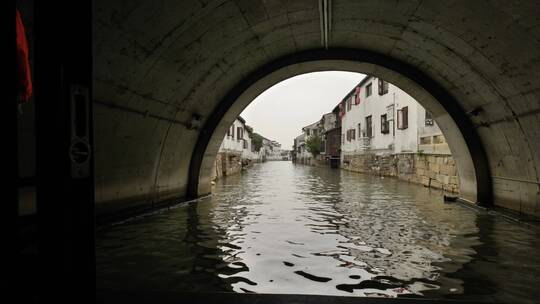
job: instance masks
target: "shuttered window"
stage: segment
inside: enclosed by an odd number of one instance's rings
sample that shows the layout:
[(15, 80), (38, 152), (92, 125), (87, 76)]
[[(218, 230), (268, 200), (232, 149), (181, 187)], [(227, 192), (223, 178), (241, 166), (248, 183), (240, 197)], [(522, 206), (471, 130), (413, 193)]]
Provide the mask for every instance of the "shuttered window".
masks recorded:
[(366, 137), (371, 137), (373, 136), (372, 129), (372, 116), (370, 115), (371, 116), (367, 116), (365, 120), (366, 120)]
[(347, 129), (346, 136), (348, 142), (349, 140), (349, 142), (356, 139), (356, 130), (354, 129), (349, 129), (348, 131)]
[(397, 111), (397, 121), (398, 129), (402, 130), (408, 128), (408, 107), (403, 107), (402, 109), (398, 110)]
[(239, 140), (243, 139), (243, 128), (241, 127), (237, 127), (237, 140)]
[(389, 132), (389, 121), (387, 119), (387, 114), (383, 114), (382, 116), (381, 114), (381, 133), (384, 134), (388, 134)]
[(379, 78), (378, 81), (378, 93), (379, 95), (383, 95), (387, 93), (388, 93), (388, 89), (389, 85), (388, 82), (385, 81)]

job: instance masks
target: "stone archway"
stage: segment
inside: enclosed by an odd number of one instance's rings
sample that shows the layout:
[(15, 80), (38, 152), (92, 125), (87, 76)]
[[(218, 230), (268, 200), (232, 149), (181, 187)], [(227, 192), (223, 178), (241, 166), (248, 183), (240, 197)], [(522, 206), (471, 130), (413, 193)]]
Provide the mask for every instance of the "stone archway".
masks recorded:
[[(96, 184), (96, 215), (135, 209), (149, 209), (169, 200), (178, 201), (203, 193), (204, 176), (199, 183), (199, 167), (211, 152), (211, 138), (221, 118), (242, 110), (237, 97), (257, 94), (272, 84), (300, 73), (328, 69), (340, 69), (339, 64), (307, 67), (309, 61), (336, 60), (365, 62), (357, 70), (387, 78), (418, 99), (428, 91), (450, 115), (437, 117), (440, 125), (450, 118), (458, 125), (469, 147), (476, 173), (478, 201), (533, 215), (540, 215), (540, 115), (540, 79), (538, 3), (532, 0), (510, 3), (502, 1), (460, 1), (448, 3), (441, 1), (362, 1), (348, 0), (332, 1), (331, 10), (322, 12), (315, 0), (281, 1), (138, 1), (129, 3), (99, 0), (94, 4), (94, 89)], [(197, 116), (204, 128), (190, 128), (190, 122)], [(351, 70), (350, 64), (341, 64), (342, 69)], [(392, 76), (391, 70), (406, 77)], [(328, 27), (320, 27), (329, 18)], [(481, 142), (484, 148), (473, 148)], [(477, 133), (472, 138), (467, 132)], [(262, 82), (273, 77), (274, 81)]]
[(262, 67), (238, 83), (221, 101), (213, 113), (208, 117), (195, 146), (190, 166), (188, 192), (191, 197), (199, 197), (210, 193), (211, 169), (224, 135), (232, 122), (254, 98), (272, 86), (284, 80), (301, 74), (318, 71), (338, 70), (364, 73), (380, 77), (396, 85), (413, 97), (424, 107), (431, 112), (446, 137), (455, 160), (460, 178), (460, 194), (465, 198), (484, 206), (491, 206), (493, 202), (491, 178), (485, 150), (467, 114), (459, 105), (452, 95), (430, 78), (411, 66), (381, 54), (362, 50), (334, 49), (306, 51), (283, 57)]

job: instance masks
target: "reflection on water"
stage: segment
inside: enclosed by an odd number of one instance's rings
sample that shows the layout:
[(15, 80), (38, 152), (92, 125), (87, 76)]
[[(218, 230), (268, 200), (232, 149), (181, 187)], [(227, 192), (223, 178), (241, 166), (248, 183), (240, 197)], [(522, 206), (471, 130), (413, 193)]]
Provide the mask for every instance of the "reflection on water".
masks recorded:
[(98, 287), (128, 290), (223, 291), (269, 293), (345, 295), (391, 297), (398, 296), (497, 300), (510, 302), (533, 303), (540, 298), (540, 256), (538, 252), (540, 245), (538, 230), (452, 204), (443, 204), (441, 192), (394, 180), (329, 169), (294, 165), (288, 162), (269, 162), (254, 167), (240, 176), (228, 177), (217, 183), (213, 197), (138, 220), (104, 229), (97, 234)]

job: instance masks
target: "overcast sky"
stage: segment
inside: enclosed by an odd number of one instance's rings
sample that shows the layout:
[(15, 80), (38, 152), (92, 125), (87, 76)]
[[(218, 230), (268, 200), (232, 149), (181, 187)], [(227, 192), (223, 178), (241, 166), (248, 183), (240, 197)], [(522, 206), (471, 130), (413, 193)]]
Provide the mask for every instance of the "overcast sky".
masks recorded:
[(346, 72), (330, 71), (304, 74), (282, 81), (261, 94), (242, 112), (241, 116), (246, 120), (246, 124), (253, 127), (255, 132), (269, 139), (275, 140), (282, 144), (282, 149), (292, 150), (293, 141), (295, 137), (301, 134), (301, 128), (317, 121), (326, 113), (330, 112), (352, 88), (362, 80), (365, 74)]

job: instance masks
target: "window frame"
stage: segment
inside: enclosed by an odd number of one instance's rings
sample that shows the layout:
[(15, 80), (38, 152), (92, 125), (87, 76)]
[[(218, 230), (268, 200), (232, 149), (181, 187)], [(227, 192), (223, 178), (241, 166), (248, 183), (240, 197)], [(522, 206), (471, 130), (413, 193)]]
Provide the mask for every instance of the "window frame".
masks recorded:
[(239, 141), (243, 139), (243, 128), (241, 127), (237, 127), (237, 140)]
[(389, 90), (389, 83), (380, 78), (378, 80), (378, 94), (381, 96), (387, 94)]
[(387, 118), (387, 114), (385, 113), (380, 116), (381, 122), (381, 133), (384, 134), (389, 134), (389, 122)]
[(374, 133), (373, 135), (372, 119), (372, 115), (370, 115), (365, 117), (366, 131), (366, 137), (370, 138), (373, 137)]
[(409, 107), (405, 106), (398, 110), (397, 111), (397, 126), (399, 130), (404, 130), (408, 128), (408, 108)]

